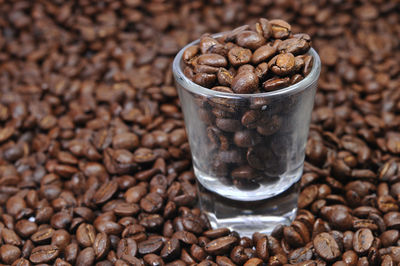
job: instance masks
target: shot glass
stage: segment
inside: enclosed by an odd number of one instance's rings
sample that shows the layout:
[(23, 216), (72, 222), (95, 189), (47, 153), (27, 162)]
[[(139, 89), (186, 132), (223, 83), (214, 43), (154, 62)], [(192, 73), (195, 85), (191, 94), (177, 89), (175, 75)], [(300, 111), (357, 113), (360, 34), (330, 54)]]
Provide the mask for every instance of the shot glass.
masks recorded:
[(308, 53), (313, 57), (313, 65), (309, 74), (302, 80), (291, 86), (275, 91), (253, 94), (234, 94), (216, 91), (197, 85), (184, 75), (182, 54), (187, 47), (197, 44), (198, 40), (189, 44), (178, 53), (173, 62), (173, 72), (183, 112), (193, 163), (194, 172), (196, 176), (200, 207), (208, 216), (213, 227), (227, 227), (244, 235), (250, 235), (256, 231), (269, 233), (277, 224), (290, 224), (296, 215), (299, 184), (303, 169), (305, 154), (305, 149), (318, 78), (320, 73), (320, 60), (318, 54), (311, 48)]

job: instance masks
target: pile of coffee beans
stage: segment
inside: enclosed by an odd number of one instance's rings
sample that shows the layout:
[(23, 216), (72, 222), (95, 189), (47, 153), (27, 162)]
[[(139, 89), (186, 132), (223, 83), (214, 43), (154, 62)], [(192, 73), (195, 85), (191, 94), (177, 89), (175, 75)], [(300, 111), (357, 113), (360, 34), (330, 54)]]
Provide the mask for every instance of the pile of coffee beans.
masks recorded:
[[(394, 265), (400, 262), (399, 231), (400, 155), (400, 64), (400, 8), (397, 0), (349, 1), (264, 1), (256, 0), (220, 1), (142, 0), (106, 1), (3, 1), (0, 5), (0, 203), (0, 263), (11, 265), (242, 265)], [(323, 64), (306, 153), (305, 171), (302, 177), (298, 214), (291, 226), (278, 226), (270, 236), (254, 233), (253, 238), (241, 237), (235, 232), (222, 228), (211, 230), (206, 218), (195, 206), (196, 193), (187, 140), (171, 71), (172, 59), (179, 49), (206, 32), (223, 32), (241, 25), (256, 23), (259, 17), (286, 20), (292, 25), (292, 32), (305, 32), (310, 35)]]
[(312, 56), (307, 53), (311, 46), (311, 37), (306, 34), (292, 34), (291, 25), (284, 20), (276, 19), (269, 21), (262, 17), (257, 23), (252, 25), (253, 31), (249, 25), (245, 25), (223, 34), (218, 39), (208, 34), (202, 36), (198, 45), (194, 45), (185, 49), (182, 58), (186, 66), (183, 71), (187, 77), (198, 85), (220, 92), (246, 94), (272, 91), (287, 87), (298, 82), (308, 75), (312, 68), (313, 60)]

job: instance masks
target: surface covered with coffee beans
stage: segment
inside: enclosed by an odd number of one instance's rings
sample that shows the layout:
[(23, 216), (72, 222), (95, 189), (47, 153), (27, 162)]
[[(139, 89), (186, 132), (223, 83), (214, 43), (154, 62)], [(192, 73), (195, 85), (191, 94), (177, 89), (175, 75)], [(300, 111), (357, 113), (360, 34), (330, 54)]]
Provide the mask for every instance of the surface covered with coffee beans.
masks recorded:
[[(400, 64), (400, 8), (397, 0), (351, 1), (242, 1), (144, 1), (136, 0), (114, 1), (0, 1), (0, 205), (0, 263), (18, 265), (184, 265), (188, 264), (211, 265), (397, 265), (400, 261), (400, 212), (399, 208), (400, 178)], [(293, 32), (304, 32), (310, 35), (323, 64), (307, 147), (305, 169), (302, 177), (298, 216), (291, 226), (278, 227), (270, 236), (255, 233), (252, 238), (241, 237), (225, 228), (210, 230), (208, 222), (195, 206), (196, 192), (187, 141), (171, 71), (172, 58), (180, 48), (204, 34), (231, 30), (241, 25), (256, 23), (260, 17), (289, 21)]]
[(186, 48), (182, 57), (185, 64), (184, 72), (187, 77), (198, 85), (220, 92), (245, 94), (265, 92), (281, 89), (297, 83), (311, 72), (313, 61), (312, 56), (307, 53), (311, 46), (311, 37), (306, 34), (292, 34), (290, 24), (281, 19), (268, 20), (262, 17), (252, 28), (248, 25), (244, 25), (215, 37), (208, 34), (202, 36), (198, 44)]

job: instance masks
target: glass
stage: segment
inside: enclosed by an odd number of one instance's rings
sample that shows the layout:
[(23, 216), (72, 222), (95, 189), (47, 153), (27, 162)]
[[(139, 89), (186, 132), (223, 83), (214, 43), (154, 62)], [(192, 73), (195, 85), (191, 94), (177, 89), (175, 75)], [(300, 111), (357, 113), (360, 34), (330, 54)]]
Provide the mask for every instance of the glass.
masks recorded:
[(251, 235), (254, 231), (269, 232), (278, 224), (289, 224), (296, 216), (300, 179), (302, 174), (309, 126), (320, 69), (320, 58), (313, 48), (308, 52), (313, 58), (313, 66), (311, 72), (301, 81), (291, 86), (276, 91), (253, 94), (233, 94), (215, 91), (199, 86), (187, 78), (183, 72), (182, 53), (188, 47), (198, 43), (198, 40), (189, 44), (178, 53), (173, 62), (173, 71), (179, 95), (192, 155), (194, 171), (197, 181), (200, 208), (207, 214), (213, 227), (228, 227), (244, 235)]

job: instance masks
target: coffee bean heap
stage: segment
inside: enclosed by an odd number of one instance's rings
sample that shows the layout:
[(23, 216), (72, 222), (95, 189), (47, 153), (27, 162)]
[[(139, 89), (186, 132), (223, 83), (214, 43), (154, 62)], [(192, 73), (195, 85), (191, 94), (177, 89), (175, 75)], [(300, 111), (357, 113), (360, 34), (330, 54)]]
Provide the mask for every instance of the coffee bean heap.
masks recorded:
[(308, 75), (312, 68), (313, 58), (307, 53), (311, 45), (311, 37), (306, 34), (292, 34), (290, 24), (283, 20), (279, 19), (268, 20), (262, 17), (251, 29), (249, 25), (241, 26), (223, 35), (219, 38), (214, 38), (207, 34), (202, 36), (198, 45), (194, 45), (186, 48), (182, 56), (185, 64), (184, 73), (191, 80), (201, 86), (220, 92), (246, 94), (277, 90), (289, 86), (298, 82)]
[[(398, 1), (240, 1), (144, 1), (136, 0), (114, 1), (44, 1), (0, 1), (0, 205), (0, 263), (18, 265), (183, 265), (190, 264), (211, 265), (285, 265), (391, 265), (400, 263), (399, 231), (400, 227), (399, 197), (400, 193), (400, 137), (398, 130), (400, 123), (400, 51), (399, 47), (400, 21)], [(323, 66), (313, 114), (297, 217), (291, 226), (279, 226), (268, 236), (256, 233), (251, 238), (241, 237), (225, 228), (210, 230), (207, 220), (194, 206), (196, 193), (188, 146), (171, 73), (172, 57), (187, 43), (198, 38), (205, 32), (223, 32), (242, 25), (255, 23), (258, 17), (283, 19), (291, 24), (293, 32), (305, 32), (312, 37), (313, 45), (320, 54)]]

